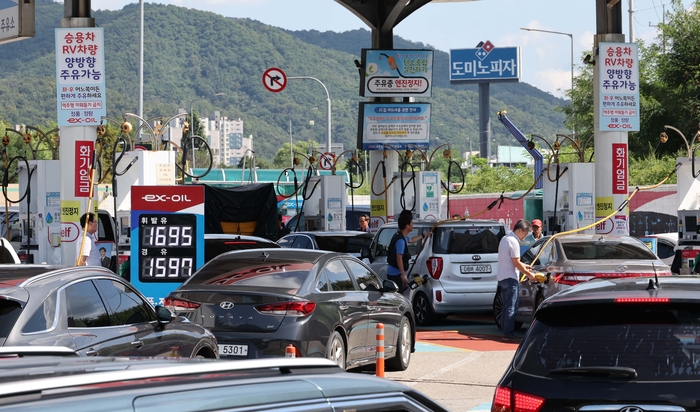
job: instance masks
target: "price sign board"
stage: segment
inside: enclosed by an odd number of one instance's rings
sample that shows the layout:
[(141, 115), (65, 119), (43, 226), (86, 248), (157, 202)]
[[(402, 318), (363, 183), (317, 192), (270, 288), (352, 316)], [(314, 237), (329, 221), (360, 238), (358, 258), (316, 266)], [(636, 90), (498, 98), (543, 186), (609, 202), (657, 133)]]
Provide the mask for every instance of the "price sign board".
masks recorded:
[(183, 282), (193, 275), (196, 270), (204, 264), (204, 186), (179, 186), (133, 186), (131, 194), (132, 209), (131, 216), (131, 260), (130, 265), (131, 283), (154, 304), (163, 304), (163, 299)]

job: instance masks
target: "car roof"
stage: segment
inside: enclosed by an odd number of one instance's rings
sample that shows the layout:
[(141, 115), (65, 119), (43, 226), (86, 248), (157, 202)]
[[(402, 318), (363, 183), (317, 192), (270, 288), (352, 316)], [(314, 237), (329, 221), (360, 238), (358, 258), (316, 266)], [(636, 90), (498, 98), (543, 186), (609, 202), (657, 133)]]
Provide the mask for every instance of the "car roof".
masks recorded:
[(62, 276), (72, 276), (79, 277), (85, 275), (105, 275), (114, 277), (118, 277), (111, 271), (100, 266), (76, 266), (54, 265), (28, 264), (3, 264), (0, 273), (0, 287), (10, 285), (23, 287), (38, 282), (62, 278)]
[(205, 234), (204, 237), (205, 240), (238, 240), (255, 241), (265, 243), (274, 243), (274, 241), (264, 238), (256, 236), (235, 234)]
[[(624, 235), (596, 234), (586, 234), (575, 233), (571, 234), (564, 234), (556, 236), (555, 239), (562, 243), (589, 242), (593, 242), (611, 240), (619, 240), (626, 242), (640, 243), (639, 239), (635, 237)], [(545, 239), (553, 236), (549, 235), (544, 237)]]
[(275, 259), (282, 258), (288, 259), (294, 261), (311, 262), (315, 262), (324, 257), (330, 255), (335, 255), (347, 257), (346, 253), (333, 252), (322, 250), (283, 248), (260, 248), (258, 249), (252, 249), (232, 251), (224, 253), (216, 257), (211, 261), (225, 259), (239, 259), (260, 257), (263, 262), (271, 257)]
[(308, 235), (314, 237), (334, 236), (351, 237), (373, 237), (372, 233), (357, 231), (345, 230), (347, 231), (312, 231), (296, 232), (285, 235), (285, 237), (295, 235)]
[[(605, 302), (612, 302), (620, 298), (636, 299), (655, 298), (669, 298), (675, 301), (684, 301), (696, 303), (700, 303), (700, 277), (694, 276), (663, 276), (656, 279), (652, 277), (634, 277), (595, 279), (577, 285), (551, 296), (541, 304), (540, 309), (577, 304), (593, 304)], [(656, 288), (649, 288), (655, 284)]]
[[(413, 219), (414, 226), (419, 225), (423, 226), (428, 225), (433, 226), (439, 222), (440, 226), (447, 225), (453, 226), (454, 225), (460, 226), (465, 225), (495, 225), (504, 226), (504, 224), (496, 220), (476, 219), (450, 219), (438, 221), (432, 220)], [(382, 227), (391, 227), (398, 226), (398, 222), (395, 221), (384, 224)]]

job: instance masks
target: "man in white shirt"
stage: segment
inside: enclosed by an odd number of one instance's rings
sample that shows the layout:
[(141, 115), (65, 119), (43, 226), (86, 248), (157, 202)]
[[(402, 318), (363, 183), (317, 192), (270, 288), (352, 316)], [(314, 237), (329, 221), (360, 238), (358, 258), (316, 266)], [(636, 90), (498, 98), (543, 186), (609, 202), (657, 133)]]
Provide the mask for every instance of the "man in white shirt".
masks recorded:
[(531, 271), (531, 267), (527, 266), (520, 261), (520, 243), (530, 231), (531, 227), (530, 223), (525, 220), (520, 220), (515, 223), (512, 231), (502, 238), (499, 244), (498, 255), (498, 270), (497, 274), (498, 286), (501, 294), (502, 302), (500, 325), (504, 340), (519, 340), (514, 333), (515, 315), (518, 309), (519, 279), (518, 271), (524, 274), (532, 281), (537, 280)]
[[(77, 266), (101, 266), (99, 251), (96, 245), (96, 233), (98, 229), (98, 224), (96, 215), (93, 213), (85, 213), (80, 219), (81, 229), (85, 230), (85, 235), (83, 241), (83, 232), (78, 238), (76, 242), (77, 262)], [(85, 229), (87, 223), (87, 229)]]

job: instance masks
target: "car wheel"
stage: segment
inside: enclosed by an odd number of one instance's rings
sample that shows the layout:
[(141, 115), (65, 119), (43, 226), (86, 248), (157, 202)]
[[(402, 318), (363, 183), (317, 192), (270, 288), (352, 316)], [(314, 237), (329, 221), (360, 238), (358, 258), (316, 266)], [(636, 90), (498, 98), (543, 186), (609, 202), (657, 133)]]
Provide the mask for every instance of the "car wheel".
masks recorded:
[[(501, 325), (502, 305), (503, 304), (501, 294), (499, 289), (494, 298), (493, 307), (493, 311), (494, 321), (499, 330), (501, 329)], [(523, 323), (515, 321), (514, 326), (514, 330), (518, 330), (522, 327)]]
[(418, 293), (414, 299), (413, 306), (415, 318), (418, 325), (424, 326), (433, 324), (435, 321), (435, 315), (432, 309), (431, 304), (427, 296), (423, 293)]
[(410, 361), (412, 344), (412, 332), (410, 324), (407, 318), (403, 317), (400, 324), (396, 344), (396, 352), (395, 356), (387, 361), (386, 365), (388, 370), (393, 371), (403, 371), (407, 369)]
[(338, 364), (340, 368), (345, 369), (346, 367), (346, 361), (345, 354), (346, 354), (344, 341), (341, 335), (336, 331), (334, 331), (329, 340), (326, 351), (326, 358)]

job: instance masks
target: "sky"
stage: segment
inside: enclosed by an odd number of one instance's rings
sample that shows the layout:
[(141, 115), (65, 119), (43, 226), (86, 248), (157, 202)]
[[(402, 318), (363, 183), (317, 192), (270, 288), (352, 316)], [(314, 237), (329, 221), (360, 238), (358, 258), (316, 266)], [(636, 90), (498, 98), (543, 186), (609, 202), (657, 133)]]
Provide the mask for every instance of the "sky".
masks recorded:
[[(394, 34), (411, 41), (424, 43), (432, 48), (447, 52), (451, 49), (475, 48), (479, 42), (489, 40), (497, 47), (520, 47), (523, 81), (558, 97), (564, 97), (563, 91), (571, 87), (571, 68), (572, 34), (574, 66), (580, 66), (583, 52), (591, 50), (595, 31), (595, 0), (485, 0), (458, 2), (430, 3), (419, 9), (394, 28)], [(335, 0), (151, 0), (145, 3), (171, 4), (183, 7), (214, 12), (229, 17), (250, 18), (266, 24), (291, 30), (311, 30), (343, 32), (360, 28), (368, 29), (366, 24)], [(629, 2), (633, 3), (634, 37), (648, 44), (657, 38), (656, 25), (663, 21), (663, 9), (671, 10), (670, 0), (623, 0), (623, 31), (627, 42), (629, 38)], [(118, 10), (136, 0), (91, 0), (92, 9)], [(556, 34), (521, 30), (522, 27), (566, 33)], [(683, 0), (687, 8), (694, 0)]]

